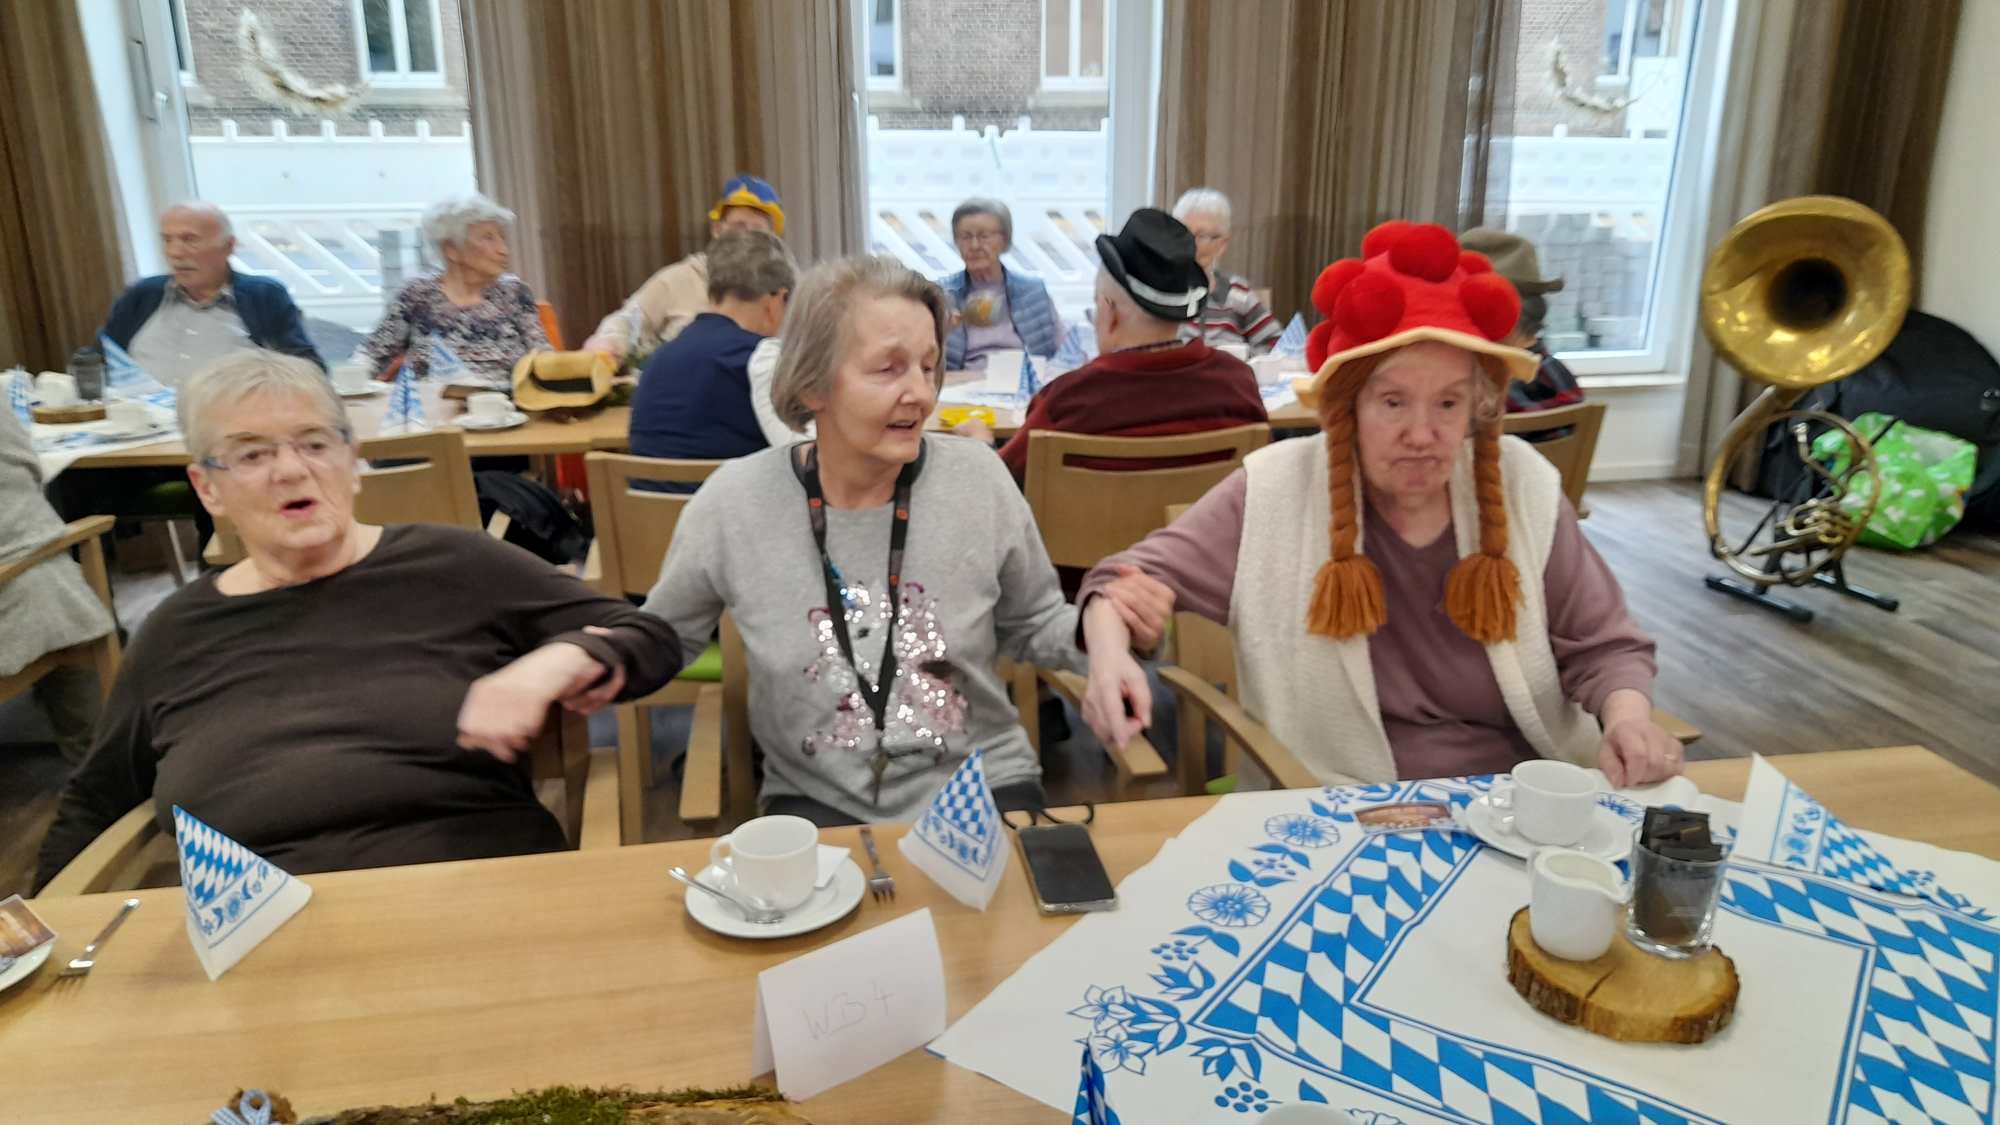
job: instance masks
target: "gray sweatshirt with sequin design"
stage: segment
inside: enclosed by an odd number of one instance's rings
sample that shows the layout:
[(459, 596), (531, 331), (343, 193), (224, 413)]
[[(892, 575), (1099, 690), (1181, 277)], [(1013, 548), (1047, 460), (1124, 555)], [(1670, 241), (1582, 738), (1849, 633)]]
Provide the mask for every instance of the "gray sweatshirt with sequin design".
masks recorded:
[[(804, 489), (786, 448), (774, 448), (726, 463), (701, 486), (678, 523), (662, 572), (643, 608), (670, 623), (693, 661), (727, 609), (742, 634), (749, 668), (751, 731), (766, 760), (762, 798), (798, 794), (865, 821), (910, 821), (973, 750), (985, 750), (985, 772), (991, 786), (1038, 779), (1041, 769), (994, 662), (997, 656), (1081, 672), (1085, 661), (1076, 645), (1077, 609), (1066, 602), (1026, 501), (993, 451), (969, 439), (929, 434), (921, 472), (913, 486), (896, 640), (897, 670), (885, 710), (887, 761), (876, 798), (877, 728), (834, 634)], [(892, 504), (868, 510), (828, 509), (827, 553), (842, 577), (855, 657), (870, 685), (876, 682), (888, 638), (886, 592)]]

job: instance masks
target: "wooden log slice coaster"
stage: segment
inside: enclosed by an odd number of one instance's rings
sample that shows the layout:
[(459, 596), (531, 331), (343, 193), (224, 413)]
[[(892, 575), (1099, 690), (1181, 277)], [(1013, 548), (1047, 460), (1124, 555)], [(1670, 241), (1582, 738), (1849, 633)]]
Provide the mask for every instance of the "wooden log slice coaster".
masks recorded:
[(33, 406), (32, 413), (34, 421), (44, 424), (71, 424), (102, 420), (106, 417), (106, 409), (102, 403), (80, 403), (67, 406)]
[(1672, 960), (1641, 951), (1620, 931), (1606, 954), (1590, 962), (1567, 961), (1546, 953), (1533, 940), (1526, 906), (1513, 916), (1508, 933), (1507, 973), (1510, 984), (1535, 1009), (1555, 1019), (1619, 1041), (1700, 1044), (1722, 1031), (1732, 1018), (1739, 992), (1739, 980), (1732, 960), (1714, 947), (1688, 960)]

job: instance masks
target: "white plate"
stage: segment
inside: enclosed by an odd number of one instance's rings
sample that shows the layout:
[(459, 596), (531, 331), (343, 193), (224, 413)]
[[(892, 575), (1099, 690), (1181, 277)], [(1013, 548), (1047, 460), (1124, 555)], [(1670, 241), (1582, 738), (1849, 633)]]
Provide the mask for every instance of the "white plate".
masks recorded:
[(51, 940), (15, 960), (0, 972), (0, 991), (3, 991), (33, 974), (49, 957), (56, 944), (55, 940)]
[(138, 429), (122, 431), (105, 429), (96, 431), (99, 437), (113, 441), (130, 441), (151, 438), (161, 438), (171, 435), (171, 427), (159, 425), (153, 425)]
[(342, 398), (366, 398), (388, 393), (394, 385), (389, 383), (371, 381), (366, 387), (358, 390), (336, 389)]
[(489, 431), (510, 429), (526, 423), (529, 419), (526, 414), (517, 410), (493, 420), (478, 419), (469, 414), (462, 414), (454, 420), (456, 425), (468, 430)]
[[(1464, 826), (1483, 842), (1498, 850), (1525, 860), (1543, 845), (1531, 841), (1515, 832), (1511, 825), (1502, 821), (1504, 814), (1494, 809), (1489, 795), (1483, 795), (1466, 806), (1463, 815)], [(1637, 825), (1611, 809), (1598, 805), (1593, 808), (1590, 825), (1583, 839), (1571, 846), (1614, 863), (1622, 860), (1630, 853)]]
[[(788, 913), (780, 922), (769, 924), (751, 924), (731, 907), (710, 896), (688, 888), (683, 888), (688, 913), (703, 926), (726, 936), (756, 939), (772, 939), (799, 935), (819, 929), (846, 916), (858, 905), (865, 893), (865, 878), (851, 858), (842, 861), (829, 885), (816, 889), (806, 902)], [(698, 873), (697, 879), (712, 886), (728, 890), (730, 882), (725, 872), (711, 864)]]

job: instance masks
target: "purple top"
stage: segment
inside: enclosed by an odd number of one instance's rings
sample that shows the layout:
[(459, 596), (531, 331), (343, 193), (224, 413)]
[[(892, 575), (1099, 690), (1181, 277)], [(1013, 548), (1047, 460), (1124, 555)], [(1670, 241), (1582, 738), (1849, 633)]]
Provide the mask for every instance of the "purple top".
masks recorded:
[[(1459, 559), (1450, 526), (1432, 543), (1416, 547), (1404, 541), (1365, 501), (1363, 549), (1382, 575), (1388, 624), (1368, 639), (1381, 717), (1402, 779), (1509, 771), (1516, 762), (1537, 756), (1512, 722), (1484, 648), (1458, 630), (1441, 609), (1445, 576)], [(1613, 691), (1629, 687), (1650, 696), (1655, 673), (1654, 645), (1630, 617), (1615, 577), (1581, 532), (1572, 507), (1563, 500), (1543, 580), (1550, 640), (1565, 695), (1595, 716)], [(1129, 563), (1171, 587), (1177, 607), (1227, 625), (1242, 529), (1247, 476), (1240, 468), (1169, 526), (1093, 568), (1080, 590), (1080, 604), (1115, 577), (1114, 566)]]

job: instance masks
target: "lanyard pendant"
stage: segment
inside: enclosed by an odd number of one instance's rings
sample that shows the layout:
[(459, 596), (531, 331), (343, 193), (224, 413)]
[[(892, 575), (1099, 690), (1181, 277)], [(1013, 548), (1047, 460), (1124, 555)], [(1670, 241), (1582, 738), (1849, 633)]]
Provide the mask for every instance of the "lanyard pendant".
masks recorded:
[(877, 753), (870, 759), (870, 768), (873, 779), (872, 803), (879, 807), (881, 802), (880, 793), (888, 760), (887, 751), (878, 747)]

